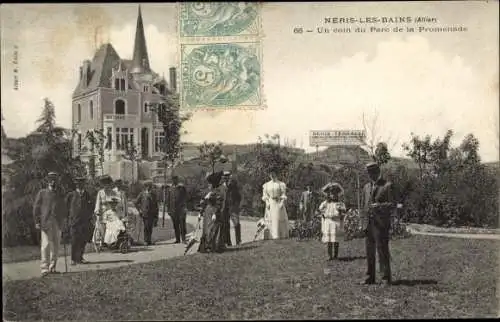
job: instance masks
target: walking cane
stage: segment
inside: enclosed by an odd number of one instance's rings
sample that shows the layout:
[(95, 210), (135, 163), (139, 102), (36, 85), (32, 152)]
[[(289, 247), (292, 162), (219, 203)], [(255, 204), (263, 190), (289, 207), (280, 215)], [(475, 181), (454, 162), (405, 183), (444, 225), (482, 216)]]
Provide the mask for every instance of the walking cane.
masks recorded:
[(67, 255), (66, 242), (63, 237), (63, 244), (64, 254), (65, 270), (66, 274), (68, 272)]

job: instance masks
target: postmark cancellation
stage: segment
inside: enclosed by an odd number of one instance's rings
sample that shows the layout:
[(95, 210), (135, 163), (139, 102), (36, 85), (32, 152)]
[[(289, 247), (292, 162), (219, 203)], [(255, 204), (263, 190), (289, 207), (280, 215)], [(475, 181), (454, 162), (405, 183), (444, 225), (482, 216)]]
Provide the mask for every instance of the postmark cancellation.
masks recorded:
[(179, 35), (182, 42), (206, 42), (215, 39), (220, 42), (221, 37), (228, 39), (233, 39), (248, 40), (251, 38), (257, 38), (261, 36), (261, 6), (259, 3), (245, 2), (219, 2), (215, 3), (209, 2), (186, 2), (179, 4)]

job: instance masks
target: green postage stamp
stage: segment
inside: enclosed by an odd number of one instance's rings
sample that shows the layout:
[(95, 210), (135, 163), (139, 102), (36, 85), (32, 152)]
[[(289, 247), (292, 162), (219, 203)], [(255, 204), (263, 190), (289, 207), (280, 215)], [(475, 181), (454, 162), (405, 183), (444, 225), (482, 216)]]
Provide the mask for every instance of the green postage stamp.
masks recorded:
[(243, 36), (259, 36), (260, 28), (260, 7), (259, 3), (245, 2), (202, 2), (196, 3), (185, 2), (180, 4), (179, 19), (179, 30), (181, 38), (188, 37), (220, 37)]
[(262, 107), (262, 81), (261, 48), (259, 42), (244, 43), (235, 43), (187, 44), (181, 44), (181, 103), (184, 108), (193, 109), (225, 109), (229, 108), (242, 109), (257, 109)]

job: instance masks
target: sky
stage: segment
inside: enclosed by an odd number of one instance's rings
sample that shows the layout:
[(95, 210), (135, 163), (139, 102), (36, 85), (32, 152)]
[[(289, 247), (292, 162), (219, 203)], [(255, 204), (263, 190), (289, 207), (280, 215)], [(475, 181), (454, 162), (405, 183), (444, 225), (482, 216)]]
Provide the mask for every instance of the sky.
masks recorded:
[[(376, 136), (389, 143), (392, 155), (405, 155), (400, 145), (409, 141), (411, 133), (443, 137), (447, 129), (454, 129), (454, 143), (458, 144), (470, 132), (480, 140), (480, 155), (485, 162), (498, 160), (499, 121), (498, 2), (477, 2), (321, 3), (265, 3), (262, 8), (263, 85), (266, 107), (258, 111), (227, 110), (215, 112), (197, 111), (186, 125), (188, 133), (183, 139), (190, 142), (219, 141), (230, 143), (249, 143), (266, 134), (280, 133), (281, 137), (296, 141), (298, 146), (311, 150), (308, 137), (310, 130), (363, 129), (362, 120), (363, 113), (368, 124), (378, 115)], [(98, 44), (110, 41), (122, 59), (132, 58), (138, 4), (6, 4), (1, 7), (2, 58), (1, 63), (1, 106), (4, 119), (2, 123), (8, 136), (19, 137), (32, 131), (43, 106), (43, 98), (48, 97), (55, 105), (58, 125), (71, 127), (71, 94), (77, 83), (78, 70), (83, 60), (92, 58)], [(437, 18), (436, 27), (461, 26), (468, 28), (466, 32), (402, 33), (361, 33), (293, 34), (294, 27), (315, 28), (319, 26), (337, 27), (324, 24), (324, 17), (378, 17), (425, 16)], [(168, 68), (178, 64), (177, 9), (175, 4), (141, 4), (151, 67), (158, 73), (168, 75)], [(18, 71), (19, 89), (13, 89), (15, 67)], [(17, 50), (17, 65), (13, 62)]]

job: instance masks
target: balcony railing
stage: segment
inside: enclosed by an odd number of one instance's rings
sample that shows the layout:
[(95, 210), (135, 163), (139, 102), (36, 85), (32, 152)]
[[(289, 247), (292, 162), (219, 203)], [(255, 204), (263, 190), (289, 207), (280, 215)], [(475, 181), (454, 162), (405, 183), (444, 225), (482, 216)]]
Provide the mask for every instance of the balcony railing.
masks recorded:
[(104, 114), (104, 121), (129, 121), (134, 122), (138, 120), (138, 116), (136, 115), (118, 114)]

